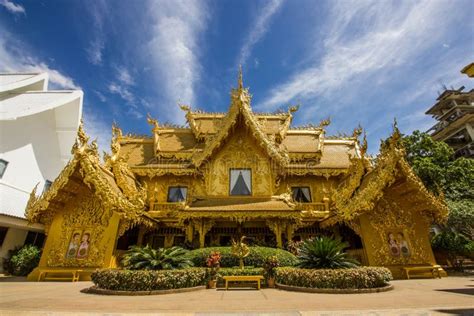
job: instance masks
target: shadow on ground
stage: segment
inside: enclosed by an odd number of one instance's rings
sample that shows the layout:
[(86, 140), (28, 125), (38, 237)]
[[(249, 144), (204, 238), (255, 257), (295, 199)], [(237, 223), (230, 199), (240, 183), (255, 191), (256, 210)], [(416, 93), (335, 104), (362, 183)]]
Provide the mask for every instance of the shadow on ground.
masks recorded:
[(449, 315), (469, 316), (470, 316), (474, 315), (474, 309), (443, 309), (441, 310), (435, 310), (436, 312), (443, 313)]
[(0, 277), (0, 282), (29, 282), (26, 277), (16, 276), (4, 276)]
[[(474, 288), (463, 288), (461, 289), (438, 289), (435, 291), (440, 291), (453, 293), (460, 294), (470, 295), (474, 295)], [(472, 314), (473, 316), (474, 314), (474, 313)]]

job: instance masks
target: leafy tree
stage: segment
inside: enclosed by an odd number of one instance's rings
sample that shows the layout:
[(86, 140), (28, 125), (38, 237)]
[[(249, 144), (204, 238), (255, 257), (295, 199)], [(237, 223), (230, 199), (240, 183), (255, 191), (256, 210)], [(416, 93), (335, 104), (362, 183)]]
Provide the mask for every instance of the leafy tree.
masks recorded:
[(456, 159), (454, 156), (454, 152), (446, 143), (433, 140), (428, 134), (418, 131), (414, 131), (411, 135), (405, 136), (402, 140), (406, 150), (406, 158), (409, 163), (428, 189), (435, 194), (444, 194), (450, 213), (445, 230), (454, 230), (472, 239), (474, 230), (474, 159), (461, 157)]
[(474, 200), (474, 160), (462, 157), (457, 159), (454, 158), (454, 152), (446, 143), (433, 140), (428, 134), (418, 131), (414, 131), (413, 134), (403, 137), (403, 144), (406, 150), (406, 158), (409, 163), (428, 189), (437, 194), (443, 192), (446, 198), (452, 200), (467, 199)]
[(188, 251), (180, 247), (163, 248), (153, 249), (148, 245), (144, 247), (136, 246), (131, 246), (129, 250), (125, 254), (122, 263), (125, 268), (133, 270), (154, 270), (179, 269), (188, 268), (192, 266), (192, 262), (187, 258)]
[(299, 260), (298, 266), (302, 268), (317, 269), (328, 269), (349, 268), (353, 268), (359, 265), (357, 261), (349, 256), (345, 251), (343, 250), (349, 246), (347, 243), (341, 241), (341, 239), (335, 239), (324, 236), (303, 241), (299, 249), (297, 256)]

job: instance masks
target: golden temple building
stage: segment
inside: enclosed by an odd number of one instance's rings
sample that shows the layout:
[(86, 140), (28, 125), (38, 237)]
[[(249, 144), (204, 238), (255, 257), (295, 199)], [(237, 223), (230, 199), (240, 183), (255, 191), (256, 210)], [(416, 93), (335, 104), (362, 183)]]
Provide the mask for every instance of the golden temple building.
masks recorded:
[(25, 213), (29, 221), (44, 223), (47, 238), (39, 266), (29, 276), (29, 280), (37, 280), (41, 269), (81, 270), (81, 279), (86, 279), (95, 268), (116, 267), (119, 255), (131, 245), (151, 244), (154, 248), (181, 245), (194, 248), (229, 244), (234, 237), (245, 235), (250, 244), (285, 247), (289, 241), (297, 241), (323, 234), (340, 237), (351, 245), (348, 251), (364, 265), (385, 266), (391, 269), (395, 277), (402, 277), (404, 266), (436, 264), (430, 244), (429, 229), (432, 223), (443, 221), (449, 212), (443, 201), (429, 192), (404, 159), (404, 150), (400, 143), (401, 134), (395, 124), (393, 134), (382, 146), (375, 162), (366, 155), (367, 144), (360, 128), (356, 128), (350, 137), (333, 137), (326, 135), (325, 128), (330, 122), (326, 119), (317, 125), (295, 127), (291, 124), (298, 107), (291, 107), (288, 111), (269, 114), (252, 112), (249, 90), (244, 88), (240, 74), (237, 88), (232, 90), (228, 113), (208, 113), (181, 106), (187, 118), (186, 127), (165, 125), (150, 117), (151, 136), (125, 135), (115, 124), (112, 129), (111, 153), (104, 156), (104, 163), (100, 159), (96, 142), (91, 142), (80, 126), (76, 143), (72, 149), (73, 157), (48, 190), (39, 197), (33, 190)]

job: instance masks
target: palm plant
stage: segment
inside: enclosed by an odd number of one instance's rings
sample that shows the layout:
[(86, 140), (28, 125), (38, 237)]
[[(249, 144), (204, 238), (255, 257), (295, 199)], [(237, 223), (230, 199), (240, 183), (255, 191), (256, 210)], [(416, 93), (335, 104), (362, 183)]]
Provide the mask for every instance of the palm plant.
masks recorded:
[(178, 269), (182, 269), (190, 267), (193, 265), (187, 256), (188, 251), (180, 247), (163, 248), (153, 249), (148, 245), (144, 247), (136, 246), (131, 246), (124, 256), (122, 262), (123, 266), (128, 269), (135, 270), (157, 270)]
[(347, 243), (343, 242), (339, 239), (335, 239), (325, 236), (324, 236), (306, 240), (301, 244), (297, 256), (299, 260), (298, 266), (302, 268), (317, 269), (329, 269), (352, 268), (358, 266), (359, 264), (355, 259), (351, 258), (348, 254), (344, 252), (344, 249), (348, 247)]

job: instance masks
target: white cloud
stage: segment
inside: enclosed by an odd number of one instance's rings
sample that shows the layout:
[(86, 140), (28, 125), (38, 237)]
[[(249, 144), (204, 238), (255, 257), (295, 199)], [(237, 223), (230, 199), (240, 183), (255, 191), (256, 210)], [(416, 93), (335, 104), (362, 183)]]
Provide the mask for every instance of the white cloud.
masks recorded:
[(72, 78), (47, 64), (29, 53), (33, 51), (17, 40), (11, 37), (11, 35), (5, 31), (0, 29), (0, 71), (7, 72), (47, 72), (49, 75), (50, 88), (73, 89), (82, 89), (74, 81)]
[(107, 99), (104, 95), (104, 94), (98, 91), (94, 90), (94, 92), (97, 96), (101, 102), (105, 103), (107, 100)]
[(0, 5), (3, 6), (9, 11), (14, 14), (21, 14), (19, 13), (25, 14), (26, 12), (23, 6), (18, 4), (15, 4), (14, 2), (7, 0), (0, 0)]
[(135, 84), (134, 80), (130, 74), (130, 73), (126, 68), (122, 66), (117, 66), (116, 69), (118, 74), (117, 79), (122, 83), (128, 86), (133, 85)]
[(253, 24), (250, 32), (246, 38), (240, 52), (239, 59), (239, 65), (245, 65), (249, 57), (254, 46), (265, 34), (267, 32), (272, 18), (278, 11), (281, 7), (283, 0), (271, 0), (262, 8), (260, 13), (257, 16), (255, 23)]
[(135, 100), (135, 98), (133, 94), (125, 87), (116, 83), (110, 83), (108, 87), (109, 92), (118, 95), (128, 103), (134, 106)]
[(182, 114), (176, 105), (177, 102), (193, 104), (195, 100), (194, 88), (200, 77), (201, 66), (198, 59), (201, 49), (199, 42), (200, 35), (207, 28), (208, 12), (207, 4), (203, 1), (193, 1), (178, 0), (174, 1), (150, 1), (148, 10), (150, 14), (152, 35), (148, 42), (149, 57), (155, 76), (163, 87), (166, 109), (166, 119), (183, 122)]
[[(404, 64), (408, 64), (417, 56), (432, 45), (446, 31), (448, 23), (454, 18), (454, 14), (446, 15), (449, 5), (454, 11), (457, 4), (440, 1), (398, 2), (390, 7), (389, 3), (382, 1), (338, 1), (333, 3), (327, 21), (332, 21), (325, 32), (327, 36), (325, 43), (325, 53), (322, 57), (318, 56), (309, 56), (313, 61), (303, 69), (298, 69), (288, 81), (279, 85), (272, 89), (267, 97), (259, 106), (264, 109), (269, 109), (277, 107), (296, 99), (306, 100), (325, 95), (347, 85), (356, 76), (360, 78), (374, 74), (385, 74), (378, 80), (388, 80), (390, 76), (390, 70)], [(370, 84), (375, 85), (375, 81)]]
[(90, 136), (91, 140), (97, 139), (97, 143), (99, 148), (99, 152), (102, 153), (103, 151), (110, 152), (111, 130), (111, 123), (107, 124), (104, 119), (98, 116), (96, 112), (89, 109), (92, 107), (85, 107), (83, 112), (84, 128), (86, 133)]
[(88, 56), (88, 60), (94, 65), (98, 65), (102, 64), (102, 58), (103, 50), (105, 46), (104, 40), (102, 38), (98, 37), (93, 40), (90, 44), (88, 48), (86, 48), (86, 52)]
[(94, 31), (92, 35), (92, 39), (89, 45), (85, 50), (89, 61), (90, 62), (95, 65), (101, 65), (103, 61), (103, 52), (106, 44), (104, 30), (104, 20), (109, 17), (109, 12), (108, 7), (106, 2), (102, 0), (96, 0), (94, 1), (88, 2), (87, 8), (92, 19), (93, 27), (94, 25)]

